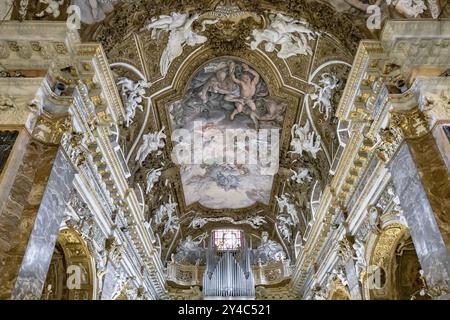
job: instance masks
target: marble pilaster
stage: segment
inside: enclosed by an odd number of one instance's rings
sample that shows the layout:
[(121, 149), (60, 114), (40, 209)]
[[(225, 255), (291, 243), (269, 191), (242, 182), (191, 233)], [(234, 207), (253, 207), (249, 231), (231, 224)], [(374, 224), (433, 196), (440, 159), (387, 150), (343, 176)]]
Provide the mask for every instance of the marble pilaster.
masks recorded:
[(352, 247), (352, 241), (347, 237), (340, 241), (339, 255), (341, 262), (345, 270), (346, 275), (349, 289), (350, 296), (352, 300), (361, 300), (362, 298), (361, 289), (359, 281), (359, 276), (356, 269), (355, 264), (353, 257), (354, 255), (354, 251)]
[(362, 298), (361, 293), (358, 276), (356, 270), (354, 262), (352, 259), (348, 259), (344, 265), (345, 270), (347, 277), (348, 284), (350, 296), (352, 300), (361, 300)]
[(13, 299), (39, 299), (41, 295), (53, 253), (55, 244), (70, 196), (74, 174), (74, 170), (61, 149), (57, 153), (51, 172), (36, 218), (18, 274), (12, 296)]
[(33, 139), (29, 137), (29, 142), (22, 146), (24, 150), (20, 159), (16, 159), (20, 164), (15, 175), (10, 177), (12, 182), (8, 184), (9, 192), (4, 198), (3, 206), (0, 211), (0, 299), (9, 299), (14, 286), (25, 251), (36, 217), (50, 174), (52, 166), (57, 150), (56, 146), (48, 145)]
[[(433, 209), (432, 202), (445, 200), (445, 196), (442, 198), (431, 199), (426, 195), (434, 190), (429, 190), (422, 182), (423, 174), (427, 174), (426, 172), (420, 172), (420, 167), (427, 166), (427, 156), (422, 159), (418, 159), (418, 153), (414, 157), (411, 149), (418, 149), (417, 143), (422, 144), (423, 152), (428, 152), (424, 149), (430, 148), (430, 146), (424, 146), (424, 142), (416, 141), (413, 148), (407, 144), (403, 144), (400, 148), (390, 167), (393, 182), (395, 186), (405, 218), (409, 227), (412, 239), (414, 243), (420, 263), (425, 275), (429, 287), (442, 286), (448, 286), (450, 279), (450, 259), (447, 246), (439, 225), (440, 222), (438, 217)], [(433, 163), (428, 162), (430, 168), (428, 173), (433, 175), (439, 172), (433, 173)]]

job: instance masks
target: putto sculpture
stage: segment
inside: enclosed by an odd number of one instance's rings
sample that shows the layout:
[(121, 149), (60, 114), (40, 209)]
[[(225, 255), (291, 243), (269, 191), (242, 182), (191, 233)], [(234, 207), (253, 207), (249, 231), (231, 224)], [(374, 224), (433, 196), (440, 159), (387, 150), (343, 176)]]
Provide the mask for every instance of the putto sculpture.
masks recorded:
[(157, 168), (159, 169), (151, 169), (147, 174), (147, 181), (146, 194), (149, 194), (151, 191), (155, 183), (158, 182), (161, 175), (162, 168)]
[(316, 155), (321, 149), (321, 139), (320, 135), (317, 135), (314, 131), (310, 131), (310, 124), (308, 120), (305, 125), (302, 127), (297, 124), (294, 124), (291, 130), (291, 143), (290, 143), (292, 150), (287, 153), (292, 153), (302, 155), (304, 151), (309, 152), (314, 159), (316, 159)]
[(299, 222), (298, 213), (293, 202), (292, 204), (284, 193), (281, 197), (276, 197), (277, 202), (279, 209), (279, 214), (276, 219), (277, 219), (276, 225), (283, 239), (287, 241), (287, 242), (291, 242), (292, 238), (292, 234), (291, 227), (296, 226)]
[(167, 76), (168, 69), (173, 60), (182, 54), (184, 45), (193, 46), (204, 43), (208, 40), (206, 37), (193, 32), (192, 27), (193, 23), (198, 19), (199, 15), (197, 14), (192, 15), (173, 12), (169, 15), (160, 15), (159, 18), (154, 18), (146, 28), (152, 32), (151, 35), (153, 39), (159, 39), (161, 32), (164, 31), (169, 33), (169, 37), (168, 42), (160, 58), (160, 72), (163, 77)]
[(145, 93), (145, 89), (150, 87), (150, 83), (145, 80), (133, 81), (125, 77), (122, 77), (118, 79), (117, 85), (121, 87), (121, 92), (125, 106), (126, 112), (125, 119), (125, 123), (126, 127), (130, 126), (134, 119), (136, 111), (136, 108), (143, 112), (143, 106), (142, 104)]
[(291, 176), (291, 180), (293, 180), (298, 184), (302, 184), (306, 181), (309, 182), (313, 179), (312, 178), (309, 174), (309, 170), (306, 168), (299, 168), (297, 172), (291, 169), (289, 170), (293, 172), (293, 175)]
[(290, 216), (293, 223), (296, 224), (299, 222), (297, 211), (294, 204), (291, 203), (287, 197), (286, 194), (284, 194), (280, 196), (282, 197), (276, 197), (277, 203), (279, 207), (279, 211), (282, 215), (285, 212)]
[(317, 92), (312, 94), (311, 97), (312, 101), (314, 101), (312, 108), (318, 108), (319, 113), (325, 113), (324, 119), (326, 120), (329, 118), (333, 111), (331, 103), (333, 90), (337, 88), (339, 81), (335, 74), (331, 73), (323, 73), (319, 81), (320, 85)]
[[(277, 50), (277, 57), (284, 59), (298, 55), (312, 55), (312, 49), (308, 44), (308, 40), (315, 39), (316, 33), (307, 28), (302, 22), (278, 13), (278, 14), (270, 16), (270, 25), (264, 30), (254, 30), (252, 34), (254, 39), (250, 44), (251, 50), (256, 50), (260, 43), (266, 42), (264, 48), (266, 52), (272, 52)], [(278, 45), (281, 47), (278, 51), (276, 47)]]
[[(137, 152), (135, 159), (139, 164), (141, 166), (149, 154), (158, 150), (164, 148), (165, 144), (164, 140), (167, 136), (163, 132), (165, 128), (164, 126), (160, 131), (156, 132), (150, 133), (143, 135), (143, 141), (140, 147)], [(161, 151), (158, 151), (157, 155), (161, 154)]]
[(163, 231), (162, 236), (164, 236), (169, 233), (174, 233), (179, 227), (179, 219), (175, 212), (176, 208), (178, 204), (174, 202), (169, 198), (168, 202), (163, 204), (155, 211), (154, 220), (155, 224), (158, 226), (165, 222)]

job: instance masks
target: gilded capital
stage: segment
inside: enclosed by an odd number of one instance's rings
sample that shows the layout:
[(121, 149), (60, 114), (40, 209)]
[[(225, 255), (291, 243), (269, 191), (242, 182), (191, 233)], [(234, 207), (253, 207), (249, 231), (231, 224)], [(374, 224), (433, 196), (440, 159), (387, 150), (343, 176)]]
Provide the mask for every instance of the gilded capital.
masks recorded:
[(429, 126), (427, 118), (423, 112), (417, 107), (410, 110), (402, 112), (399, 111), (391, 112), (391, 119), (392, 125), (401, 128), (406, 139), (407, 138), (417, 138), (422, 136), (429, 131)]

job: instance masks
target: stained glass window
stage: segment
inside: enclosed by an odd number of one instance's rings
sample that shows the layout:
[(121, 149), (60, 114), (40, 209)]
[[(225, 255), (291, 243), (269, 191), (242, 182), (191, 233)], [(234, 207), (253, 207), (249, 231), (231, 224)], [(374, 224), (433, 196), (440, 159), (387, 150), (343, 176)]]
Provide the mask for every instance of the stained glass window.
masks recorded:
[(242, 230), (236, 229), (219, 229), (213, 231), (214, 243), (216, 249), (221, 251), (228, 250), (238, 250), (242, 245)]

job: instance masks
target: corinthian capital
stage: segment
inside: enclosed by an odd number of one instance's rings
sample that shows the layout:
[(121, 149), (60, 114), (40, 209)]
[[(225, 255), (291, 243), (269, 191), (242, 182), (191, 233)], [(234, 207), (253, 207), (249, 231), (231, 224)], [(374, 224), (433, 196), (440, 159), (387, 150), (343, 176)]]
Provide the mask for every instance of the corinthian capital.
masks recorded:
[(429, 132), (429, 124), (425, 115), (418, 107), (415, 107), (410, 110), (406, 111), (401, 111), (391, 112), (391, 121), (393, 125), (399, 127), (403, 132), (405, 138), (416, 138), (420, 137)]

